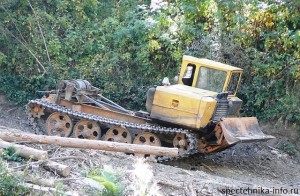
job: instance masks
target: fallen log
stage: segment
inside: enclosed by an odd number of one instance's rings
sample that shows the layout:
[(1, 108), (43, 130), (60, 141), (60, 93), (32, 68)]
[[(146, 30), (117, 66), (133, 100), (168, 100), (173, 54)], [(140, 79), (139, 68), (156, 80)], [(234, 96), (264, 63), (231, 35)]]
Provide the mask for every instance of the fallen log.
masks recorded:
[(69, 138), (53, 136), (37, 135), (24, 133), (10, 132), (0, 129), (0, 139), (11, 142), (23, 141), (27, 141), (32, 143), (47, 144), (54, 144), (65, 147), (78, 148), (90, 149), (94, 149), (108, 151), (112, 151), (129, 153), (142, 154), (156, 155), (163, 156), (178, 156), (178, 148), (170, 148), (153, 146), (122, 143), (105, 141), (90, 140), (73, 138)]
[(61, 176), (65, 177), (69, 176), (70, 172), (70, 167), (67, 166), (53, 161), (48, 160), (50, 161), (47, 161), (42, 164), (43, 168), (49, 171), (51, 171), (55, 173), (60, 175)]
[(26, 146), (15, 144), (10, 143), (2, 140), (0, 138), (0, 148), (5, 148), (5, 149), (11, 146), (15, 149), (16, 153), (17, 154), (22, 157), (29, 159), (38, 160), (43, 160), (48, 158), (48, 153), (47, 151), (43, 151), (31, 148)]
[(40, 178), (32, 177), (26, 177), (26, 182), (41, 186), (50, 187), (54, 187), (55, 185), (55, 181), (51, 179)]
[(42, 160), (34, 162), (30, 162), (24, 165), (19, 166), (11, 168), (9, 168), (10, 170), (21, 169), (31, 166), (36, 165), (42, 165), (40, 166), (47, 170), (60, 175), (61, 176), (65, 177), (69, 176), (70, 172), (71, 171), (69, 166), (64, 165), (50, 160), (51, 159), (46, 159), (48, 160)]
[(23, 183), (21, 184), (20, 185), (20, 186), (30, 189), (34, 190), (35, 193), (41, 194), (41, 192), (50, 193), (48, 192), (52, 193), (56, 193), (68, 196), (75, 196), (80, 195), (76, 192), (69, 191), (65, 192), (57, 189), (56, 188), (46, 187), (41, 186), (28, 183)]
[[(54, 179), (48, 178), (44, 178), (38, 177), (28, 174), (26, 175), (25, 176), (25, 182), (41, 186), (49, 187), (53, 187), (55, 186), (55, 182)], [(13, 172), (14, 176), (18, 177), (19, 178), (24, 178), (24, 171), (15, 171), (17, 172)]]

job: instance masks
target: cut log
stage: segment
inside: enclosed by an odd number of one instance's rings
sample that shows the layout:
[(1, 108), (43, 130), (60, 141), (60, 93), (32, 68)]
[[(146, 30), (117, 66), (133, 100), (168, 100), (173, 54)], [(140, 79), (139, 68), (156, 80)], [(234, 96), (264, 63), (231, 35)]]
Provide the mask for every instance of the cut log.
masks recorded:
[(178, 148), (170, 148), (153, 146), (122, 143), (105, 141), (90, 140), (73, 138), (69, 138), (53, 136), (36, 135), (32, 134), (20, 133), (13, 133), (2, 130), (0, 126), (0, 139), (11, 142), (22, 141), (27, 141), (32, 143), (47, 144), (55, 144), (61, 146), (75, 148), (94, 149), (108, 151), (112, 151), (129, 153), (142, 154), (156, 155), (163, 156), (178, 156)]
[[(53, 179), (49, 178), (43, 178), (35, 176), (28, 174), (25, 177), (25, 182), (31, 183), (36, 185), (48, 187), (54, 187), (55, 185), (55, 181)], [(15, 175), (13, 176), (17, 176), (19, 178), (24, 178), (24, 171), (16, 171), (12, 173)]]
[(31, 182), (29, 183), (35, 184), (41, 186), (50, 187), (54, 187), (55, 185), (55, 181), (51, 179), (38, 178), (30, 177), (26, 177), (26, 182)]
[(70, 168), (68, 166), (52, 161), (46, 161), (46, 162), (42, 164), (43, 168), (49, 171), (51, 171), (55, 173), (60, 175), (61, 176), (65, 177), (69, 176), (70, 172)]
[(47, 151), (43, 151), (32, 148), (26, 146), (15, 144), (10, 143), (2, 140), (0, 138), (0, 148), (7, 148), (11, 146), (15, 149), (16, 153), (17, 154), (22, 157), (29, 159), (30, 158), (34, 160), (43, 160), (48, 158), (48, 153)]
[(59, 190), (54, 188), (49, 187), (45, 187), (41, 186), (28, 183), (23, 183), (21, 184), (20, 185), (20, 186), (34, 190), (35, 193), (37, 193), (37, 195), (42, 195), (41, 192), (45, 192), (49, 194), (49, 192), (52, 193), (57, 193), (62, 195), (71, 196), (76, 196), (80, 195), (76, 192), (69, 191), (65, 192)]

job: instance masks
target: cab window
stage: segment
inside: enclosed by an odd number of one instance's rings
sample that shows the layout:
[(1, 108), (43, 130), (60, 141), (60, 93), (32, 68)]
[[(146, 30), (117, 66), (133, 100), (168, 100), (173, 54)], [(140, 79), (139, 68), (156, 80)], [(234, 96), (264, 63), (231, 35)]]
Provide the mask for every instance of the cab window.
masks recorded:
[(230, 81), (228, 85), (227, 90), (229, 93), (230, 94), (235, 94), (237, 90), (238, 82), (239, 84), (239, 79), (241, 74), (239, 73), (232, 73)]
[(182, 79), (183, 84), (185, 85), (192, 86), (194, 78), (195, 71), (196, 67), (196, 65), (192, 64), (188, 64)]
[(200, 67), (200, 71), (197, 80), (196, 87), (198, 88), (216, 92), (222, 92), (227, 75), (227, 72), (210, 68), (206, 67)]

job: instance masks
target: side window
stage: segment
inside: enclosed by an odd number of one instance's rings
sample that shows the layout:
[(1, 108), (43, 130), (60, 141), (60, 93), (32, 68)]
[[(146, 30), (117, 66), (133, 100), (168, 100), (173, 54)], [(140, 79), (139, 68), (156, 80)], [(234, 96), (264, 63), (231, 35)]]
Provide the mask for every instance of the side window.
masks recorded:
[(188, 64), (182, 79), (183, 84), (185, 85), (192, 86), (194, 78), (195, 71), (196, 67), (194, 64)]
[(224, 86), (225, 80), (226, 82), (227, 73), (224, 71), (219, 70), (206, 67), (201, 67), (200, 70), (197, 81), (196, 87), (198, 88), (216, 92), (222, 92)]
[(230, 81), (227, 88), (227, 91), (229, 91), (229, 94), (235, 94), (237, 89), (238, 84), (240, 76), (240, 73), (232, 73)]

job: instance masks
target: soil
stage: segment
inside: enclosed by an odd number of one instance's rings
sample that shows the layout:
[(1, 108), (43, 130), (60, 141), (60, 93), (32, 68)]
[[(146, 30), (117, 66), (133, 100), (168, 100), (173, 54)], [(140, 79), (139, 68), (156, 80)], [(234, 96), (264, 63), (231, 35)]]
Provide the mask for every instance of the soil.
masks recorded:
[[(208, 155), (196, 155), (192, 157), (174, 160), (161, 163), (155, 163), (122, 153), (108, 152), (93, 150), (87, 150), (67, 148), (63, 148), (53, 145), (23, 144), (30, 147), (47, 150), (50, 158), (67, 157), (63, 160), (57, 160), (57, 162), (67, 165), (71, 168), (71, 173), (69, 177), (63, 178), (56, 174), (43, 169), (40, 165), (30, 164), (28, 171), (29, 175), (46, 179), (51, 179), (57, 182), (62, 182), (63, 186), (60, 190), (71, 195), (95, 195), (99, 194), (99, 190), (104, 188), (96, 182), (84, 176), (88, 171), (100, 169), (111, 172), (120, 179), (122, 186), (122, 195), (141, 195), (143, 188), (147, 188), (148, 195), (225, 195), (231, 190), (234, 195), (242, 195), (240, 191), (249, 191), (243, 193), (253, 193), (253, 195), (263, 195), (263, 193), (270, 193), (266, 195), (293, 195), (290, 190), (294, 191), (294, 195), (300, 195), (300, 171), (299, 156), (296, 150), (292, 156), (281, 150), (281, 146), (285, 143), (293, 141), (294, 134), (291, 130), (288, 135), (286, 130), (282, 130), (275, 126), (271, 125), (265, 125), (261, 127), (265, 133), (273, 135), (278, 138), (267, 142), (238, 144), (224, 151)], [(33, 129), (29, 124), (25, 111), (25, 107), (16, 106), (5, 100), (4, 96), (0, 96), (0, 126), (18, 129), (25, 132), (34, 133)], [(22, 163), (8, 162), (10, 168), (16, 167)], [(46, 195), (52, 195), (51, 191), (47, 192), (35, 192), (35, 194)]]

